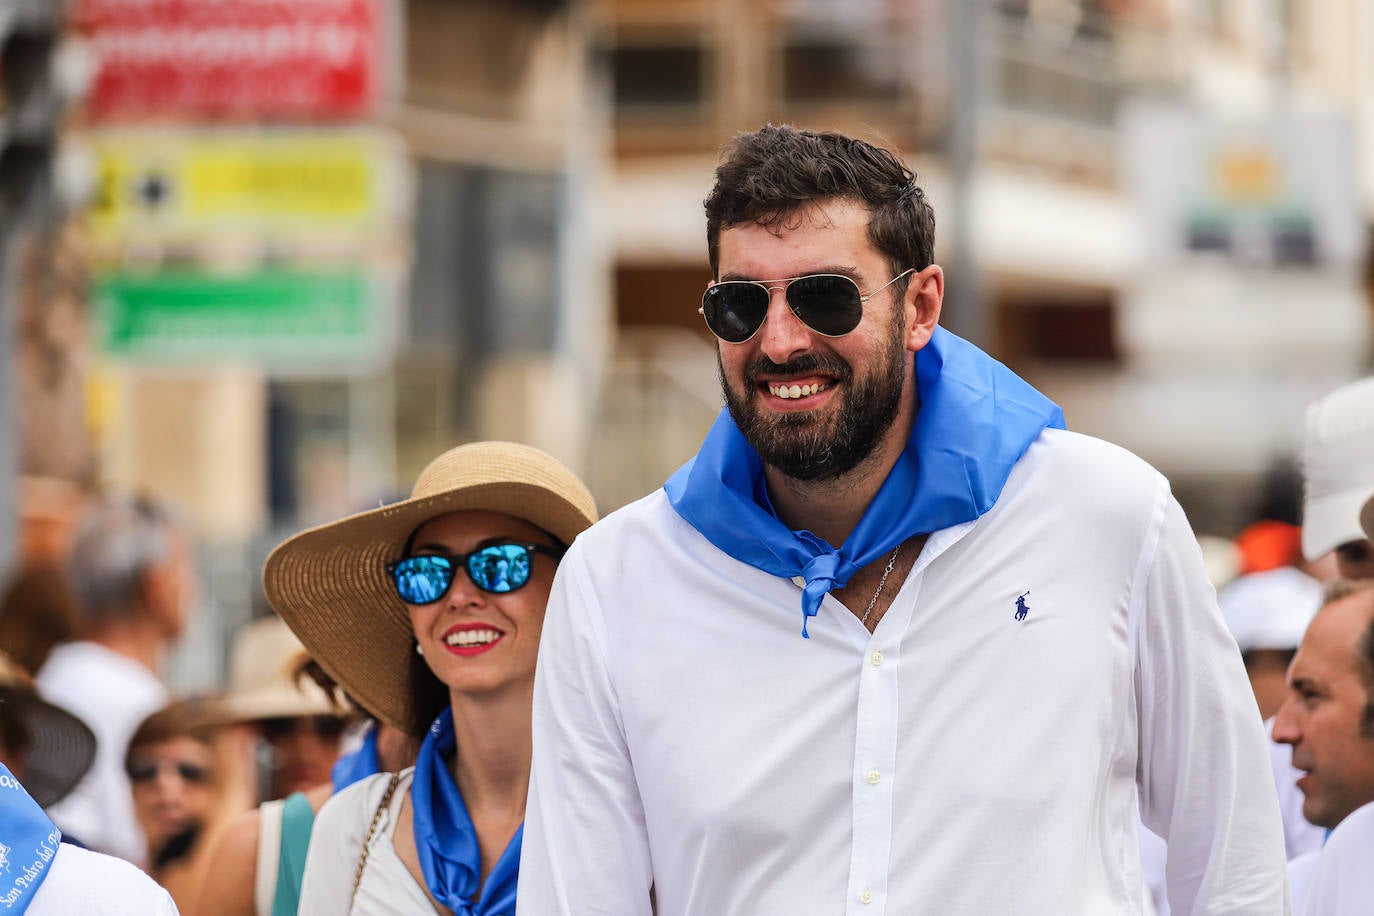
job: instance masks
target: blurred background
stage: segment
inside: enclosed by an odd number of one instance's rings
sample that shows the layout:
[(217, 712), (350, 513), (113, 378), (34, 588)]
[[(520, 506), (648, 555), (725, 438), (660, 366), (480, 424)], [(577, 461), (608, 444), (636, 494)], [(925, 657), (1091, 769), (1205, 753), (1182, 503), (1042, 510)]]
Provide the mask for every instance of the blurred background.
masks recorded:
[(935, 205), (949, 290), (944, 323), (989, 350), (1061, 403), (1071, 428), (1122, 443), (1166, 472), (1199, 533), (1230, 539), (1258, 519), (1299, 520), (1295, 455), (1308, 402), (1369, 370), (1369, 234), (1374, 212), (1374, 5), (1361, 0), (150, 0), (0, 0), (0, 570), (61, 553), (82, 500), (97, 490), (144, 491), (174, 506), (195, 532), (202, 602), (167, 676), (181, 692), (222, 685), (229, 632), (264, 610), (258, 584), (263, 557), (285, 534), (402, 496), (426, 460), (462, 440), (508, 437), (544, 448), (584, 474), (605, 513), (654, 489), (693, 452), (720, 405), (712, 341), (695, 310), (708, 276), (701, 205), (722, 142), (768, 121), (842, 130), (903, 149)]

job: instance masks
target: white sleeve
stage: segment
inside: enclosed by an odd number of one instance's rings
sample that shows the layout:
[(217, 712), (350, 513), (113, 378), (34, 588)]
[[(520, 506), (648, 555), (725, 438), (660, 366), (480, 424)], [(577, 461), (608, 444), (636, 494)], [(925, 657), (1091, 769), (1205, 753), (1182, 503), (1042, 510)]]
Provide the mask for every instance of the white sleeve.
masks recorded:
[(583, 558), (586, 554), (575, 547), (560, 564), (546, 614), (535, 682), (532, 775), (523, 837), (517, 912), (523, 916), (649, 916), (652, 873), (645, 819), (626, 742), (616, 692), (607, 664), (604, 623)]
[(336, 916), (350, 912), (355, 877), (364, 839), (372, 817), (391, 778), (391, 774), (376, 774), (349, 786), (326, 801), (318, 813), (313, 824), (303, 877), (298, 913), (302, 916)]
[(1136, 696), (1139, 731), (1138, 776), (1143, 822), (1167, 841), (1167, 884), (1171, 911), (1178, 916), (1193, 914), (1286, 914), (1288, 910), (1283, 834), (1263, 726), (1235, 644), (1224, 624), (1193, 533), (1179, 505), (1163, 484), (1133, 583), (1132, 609), (1136, 647)]

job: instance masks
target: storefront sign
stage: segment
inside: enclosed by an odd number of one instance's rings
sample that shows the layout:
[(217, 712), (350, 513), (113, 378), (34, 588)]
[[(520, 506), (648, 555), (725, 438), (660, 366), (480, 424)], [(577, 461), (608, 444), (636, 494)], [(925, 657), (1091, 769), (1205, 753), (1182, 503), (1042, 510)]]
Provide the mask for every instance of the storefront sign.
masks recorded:
[(405, 171), (404, 156), (393, 136), (381, 130), (267, 131), (230, 130), (194, 133), (134, 130), (97, 132), (89, 135), (96, 165), (97, 191), (90, 210), (91, 226), (101, 242), (207, 241), (241, 236), (259, 242), (278, 243), (310, 239), (363, 241), (394, 230), (400, 224)]
[(77, 0), (73, 17), (76, 27), (87, 35), (94, 58), (94, 75), (86, 105), (92, 120), (129, 122), (151, 119), (332, 119), (368, 117), (374, 111), (382, 69), (384, 0)]
[(356, 271), (310, 272), (272, 271), (227, 278), (189, 271), (134, 275), (108, 275), (96, 281), (93, 295), (99, 349), (110, 356), (143, 363), (195, 365), (200, 367), (217, 362), (248, 363), (278, 369), (325, 369), (345, 372), (358, 370), (385, 355), (391, 338), (392, 297), (379, 277)]
[(1356, 133), (1350, 120), (1336, 115), (1289, 112), (1261, 119), (1226, 117), (1156, 102), (1135, 102), (1126, 108), (1120, 133), (1123, 182), (1139, 208), (1149, 257), (1157, 263), (1193, 259), (1287, 268), (1351, 268), (1364, 256), (1364, 229), (1356, 187)]

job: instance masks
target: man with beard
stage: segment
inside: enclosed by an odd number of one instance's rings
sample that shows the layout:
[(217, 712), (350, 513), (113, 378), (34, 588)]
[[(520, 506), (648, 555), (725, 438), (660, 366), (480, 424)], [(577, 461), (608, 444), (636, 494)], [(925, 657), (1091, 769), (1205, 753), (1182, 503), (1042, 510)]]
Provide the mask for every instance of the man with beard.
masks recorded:
[(768, 126), (729, 145), (705, 206), (712, 273), (700, 310), (716, 337), (726, 407), (697, 455), (659, 490), (583, 533), (560, 566), (547, 614), (534, 698), (532, 779), (523, 838), (520, 914), (618, 914), (1139, 914), (1143, 904), (1137, 813), (1169, 843), (1167, 878), (1175, 913), (1285, 913), (1284, 849), (1261, 723), (1187, 522), (1160, 474), (1118, 447), (1064, 431), (1060, 409), (996, 361), (937, 326), (945, 279), (933, 260), (934, 216), (913, 175), (893, 153), (842, 135)]

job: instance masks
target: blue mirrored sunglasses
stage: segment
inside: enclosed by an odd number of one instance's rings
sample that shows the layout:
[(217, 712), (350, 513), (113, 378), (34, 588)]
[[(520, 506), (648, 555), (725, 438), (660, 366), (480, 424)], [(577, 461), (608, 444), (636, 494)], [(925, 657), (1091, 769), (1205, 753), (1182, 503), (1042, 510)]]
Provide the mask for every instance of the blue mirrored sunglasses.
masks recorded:
[(556, 561), (562, 557), (563, 550), (536, 544), (503, 543), (486, 546), (467, 554), (451, 555), (436, 553), (415, 555), (387, 565), (386, 569), (402, 602), (414, 605), (430, 604), (443, 598), (451, 586), (457, 569), (463, 566), (475, 585), (486, 592), (501, 594), (517, 590), (529, 582), (533, 553), (544, 553)]

